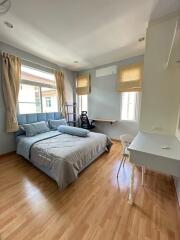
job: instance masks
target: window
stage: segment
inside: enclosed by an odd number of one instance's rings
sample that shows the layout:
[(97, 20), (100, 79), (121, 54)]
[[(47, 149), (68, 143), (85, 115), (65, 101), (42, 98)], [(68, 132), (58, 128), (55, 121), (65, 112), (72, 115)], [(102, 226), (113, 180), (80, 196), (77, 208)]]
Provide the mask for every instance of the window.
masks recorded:
[(88, 95), (80, 95), (76, 96), (78, 97), (78, 111), (79, 115), (80, 115), (82, 111), (88, 111)]
[(140, 93), (136, 92), (123, 92), (125, 93), (121, 93), (121, 120), (132, 121), (138, 121), (139, 119), (140, 101)]
[(56, 89), (55, 77), (54, 74), (46, 72), (26, 66), (22, 65), (21, 70), (21, 79), (19, 95), (18, 99), (19, 105), (19, 113), (22, 114), (28, 113), (32, 113), (51, 112), (58, 111), (58, 107)]

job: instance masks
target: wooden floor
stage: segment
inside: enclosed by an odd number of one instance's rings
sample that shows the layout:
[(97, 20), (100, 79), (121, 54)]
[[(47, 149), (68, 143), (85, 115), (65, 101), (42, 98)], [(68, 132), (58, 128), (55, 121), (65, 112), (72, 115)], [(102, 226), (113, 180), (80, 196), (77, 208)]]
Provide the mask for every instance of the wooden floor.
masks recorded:
[(180, 211), (177, 202), (175, 190), (173, 183), (172, 178), (159, 174), (148, 171), (146, 172), (144, 188), (140, 186), (140, 171), (136, 169), (135, 180), (136, 195), (135, 200), (136, 204), (133, 207), (129, 205), (127, 201), (129, 185), (130, 165), (128, 162), (121, 170), (118, 182), (116, 177), (119, 161), (121, 148), (119, 143), (114, 143), (111, 152), (103, 154), (100, 158), (83, 172), (77, 181), (70, 186), (63, 192), (59, 192), (56, 183), (40, 171), (31, 165), (24, 159), (14, 154), (0, 159), (0, 231), (1, 239), (22, 240), (20, 239), (33, 240), (95, 240), (140, 240), (171, 240), (180, 240)]

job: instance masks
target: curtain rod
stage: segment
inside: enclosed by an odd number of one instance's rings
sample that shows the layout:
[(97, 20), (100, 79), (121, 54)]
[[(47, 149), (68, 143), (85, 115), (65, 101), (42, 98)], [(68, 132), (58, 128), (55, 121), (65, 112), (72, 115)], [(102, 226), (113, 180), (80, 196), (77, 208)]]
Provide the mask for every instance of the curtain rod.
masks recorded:
[[(58, 70), (58, 68), (49, 67), (45, 65), (32, 61), (19, 56), (17, 56), (19, 58), (23, 61), (31, 63), (39, 66), (47, 69), (54, 70)], [(16, 57), (16, 54), (14, 54), (7, 52), (2, 51), (2, 55), (4, 52), (6, 54), (15, 55)]]

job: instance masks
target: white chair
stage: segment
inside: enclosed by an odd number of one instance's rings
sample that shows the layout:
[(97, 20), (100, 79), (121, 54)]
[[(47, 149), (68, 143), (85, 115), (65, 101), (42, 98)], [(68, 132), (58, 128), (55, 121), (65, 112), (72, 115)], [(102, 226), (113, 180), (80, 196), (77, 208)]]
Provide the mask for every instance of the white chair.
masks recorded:
[[(131, 143), (133, 139), (133, 136), (129, 134), (124, 134), (120, 136), (120, 140), (123, 148), (123, 156), (121, 161), (119, 167), (117, 174), (117, 179), (119, 175), (119, 173), (122, 165), (123, 163), (123, 168), (126, 160), (127, 159), (129, 158), (129, 151), (127, 149), (128, 147)], [(145, 170), (146, 170), (144, 166), (142, 166), (141, 168), (142, 170), (141, 181), (142, 187), (144, 184), (144, 176)]]
[(124, 165), (127, 158), (128, 160), (129, 156), (129, 151), (127, 149), (131, 142), (132, 142), (133, 138), (133, 136), (129, 134), (124, 134), (120, 136), (120, 140), (123, 148), (123, 154), (119, 167), (117, 174), (117, 179), (119, 175), (119, 173), (122, 165), (122, 163), (124, 168)]

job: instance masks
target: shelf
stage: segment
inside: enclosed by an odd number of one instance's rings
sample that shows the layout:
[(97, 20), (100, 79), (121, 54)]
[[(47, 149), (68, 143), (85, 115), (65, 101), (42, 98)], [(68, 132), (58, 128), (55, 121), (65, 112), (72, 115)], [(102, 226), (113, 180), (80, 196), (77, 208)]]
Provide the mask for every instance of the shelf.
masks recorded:
[(112, 123), (110, 124), (117, 122), (117, 120), (111, 119), (107, 119), (93, 118), (89, 118), (92, 120), (96, 122), (103, 122)]
[[(73, 124), (75, 126), (77, 122), (76, 118), (77, 119), (76, 107), (76, 103), (71, 103), (73, 104), (66, 104), (66, 111), (67, 117), (67, 121), (69, 124)], [(73, 120), (70, 120), (71, 119)]]

